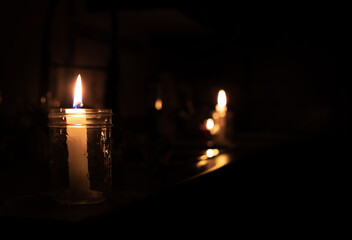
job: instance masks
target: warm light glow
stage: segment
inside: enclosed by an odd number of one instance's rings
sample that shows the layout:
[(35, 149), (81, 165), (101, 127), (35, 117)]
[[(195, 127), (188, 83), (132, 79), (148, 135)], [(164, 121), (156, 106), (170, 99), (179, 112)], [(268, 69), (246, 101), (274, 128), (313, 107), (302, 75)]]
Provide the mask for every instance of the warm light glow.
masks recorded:
[(204, 166), (208, 164), (208, 160), (207, 162), (206, 157), (205, 155), (202, 156), (205, 156), (205, 160), (204, 158), (202, 159), (198, 162), (197, 162), (196, 166), (199, 167), (200, 167)]
[[(230, 162), (230, 160), (229, 155), (225, 154), (222, 154), (210, 160), (209, 161), (206, 157), (206, 155), (202, 155), (199, 159), (200, 161), (197, 162), (196, 166), (203, 169), (205, 168), (205, 171), (202, 173), (210, 172), (214, 170), (218, 169), (224, 166)], [(215, 150), (214, 148), (213, 150)]]
[(220, 90), (218, 94), (218, 104), (219, 108), (225, 108), (227, 103), (227, 101), (226, 94), (224, 90)]
[[(218, 112), (214, 112), (212, 115), (212, 116), (215, 121), (219, 119), (219, 113)], [(218, 105), (215, 106), (218, 107)]]
[(218, 155), (219, 154), (219, 150), (217, 149), (208, 149), (206, 152), (206, 156), (209, 158), (211, 158)]
[(155, 109), (157, 110), (161, 110), (162, 108), (162, 100), (159, 98), (157, 98), (155, 102)]
[[(219, 118), (219, 114), (218, 112), (214, 112), (212, 115), (213, 118), (209, 118), (206, 123), (206, 127), (208, 131), (209, 130), (212, 135), (213, 135), (217, 134), (220, 129), (220, 127), (218, 123), (217, 123)], [(212, 124), (211, 122), (212, 120)]]
[(82, 90), (81, 75), (79, 74), (77, 78), (77, 79), (75, 87), (74, 95), (73, 108), (79, 108), (83, 106), (82, 95)]
[(206, 153), (204, 154), (197, 159), (202, 160), (207, 160), (207, 159), (215, 157), (215, 156), (219, 155), (220, 152), (219, 149), (208, 149), (204, 152)]
[(227, 105), (227, 99), (226, 94), (224, 90), (220, 90), (218, 94), (218, 104), (216, 106), (216, 112), (220, 115), (218, 116), (222, 118), (226, 116), (227, 108), (226, 103)]
[(206, 127), (208, 131), (209, 129), (209, 131), (213, 129), (214, 127), (214, 120), (211, 118), (210, 118), (206, 120)]
[(42, 96), (40, 99), (40, 102), (43, 104), (47, 103), (46, 102), (46, 97)]
[(230, 162), (230, 160), (229, 155), (225, 154), (223, 154), (219, 156), (216, 159), (216, 167), (219, 168), (226, 165), (226, 164)]

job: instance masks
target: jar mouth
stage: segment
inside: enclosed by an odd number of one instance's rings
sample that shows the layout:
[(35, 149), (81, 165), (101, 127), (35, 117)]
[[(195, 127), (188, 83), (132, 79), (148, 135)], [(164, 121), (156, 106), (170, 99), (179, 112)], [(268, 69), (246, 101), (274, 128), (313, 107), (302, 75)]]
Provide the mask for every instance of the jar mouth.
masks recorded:
[[(58, 127), (73, 126), (78, 127), (82, 126), (91, 127), (99, 127), (103, 126), (110, 127), (112, 126), (112, 116), (113, 114), (111, 109), (96, 109), (80, 108), (76, 109), (70, 108), (53, 108), (49, 110), (49, 115), (48, 113), (49, 122), (48, 127)], [(68, 120), (69, 117), (73, 118), (77, 117), (81, 117), (85, 120), (80, 123), (78, 119), (73, 122)]]
[[(49, 110), (49, 117), (58, 114), (70, 114), (75, 111), (79, 112), (83, 112), (86, 114), (113, 114), (112, 111), (112, 109), (98, 109), (80, 108), (75, 108), (77, 109), (71, 108), (52, 108), (50, 109)], [(75, 114), (74, 112), (73, 114)]]

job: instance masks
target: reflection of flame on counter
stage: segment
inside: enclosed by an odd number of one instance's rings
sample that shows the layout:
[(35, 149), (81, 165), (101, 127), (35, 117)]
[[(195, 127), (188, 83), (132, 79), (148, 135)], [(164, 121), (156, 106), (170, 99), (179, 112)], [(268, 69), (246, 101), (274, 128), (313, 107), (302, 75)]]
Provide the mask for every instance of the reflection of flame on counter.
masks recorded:
[[(199, 167), (206, 168), (206, 172), (214, 170), (222, 167), (228, 163), (229, 163), (230, 160), (228, 155), (227, 154), (223, 154), (219, 155), (219, 150), (217, 149), (210, 149), (209, 148), (206, 152), (213, 157), (208, 157), (207, 154), (202, 155), (199, 159), (200, 160), (197, 164), (196, 166)], [(210, 160), (208, 159), (213, 158)], [(209, 150), (211, 151), (208, 152), (208, 151)]]
[(206, 156), (209, 158), (211, 158), (218, 155), (219, 154), (219, 150), (217, 149), (208, 149), (206, 152)]
[(199, 157), (199, 160), (204, 160), (217, 156), (219, 153), (219, 149), (207, 149), (203, 155)]

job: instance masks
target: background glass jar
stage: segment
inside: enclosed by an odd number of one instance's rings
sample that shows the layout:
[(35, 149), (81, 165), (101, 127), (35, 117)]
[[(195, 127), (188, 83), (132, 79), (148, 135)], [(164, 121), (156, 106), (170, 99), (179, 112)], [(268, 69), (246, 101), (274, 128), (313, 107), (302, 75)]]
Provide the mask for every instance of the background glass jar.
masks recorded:
[(49, 110), (50, 150), (51, 154), (50, 163), (50, 168), (52, 192), (54, 197), (58, 202), (66, 204), (81, 204), (98, 203), (104, 201), (111, 190), (111, 139), (112, 113), (111, 109), (82, 109), (58, 108)]

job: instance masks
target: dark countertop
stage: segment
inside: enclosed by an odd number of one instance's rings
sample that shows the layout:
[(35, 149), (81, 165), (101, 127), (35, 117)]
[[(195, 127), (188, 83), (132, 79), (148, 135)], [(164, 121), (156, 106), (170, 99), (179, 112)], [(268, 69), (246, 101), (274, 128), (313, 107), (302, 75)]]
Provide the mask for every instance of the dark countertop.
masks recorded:
[(17, 219), (55, 221), (59, 221), (77, 223), (106, 215), (114, 211), (120, 211), (124, 208), (139, 201), (145, 200), (164, 190), (169, 189), (203, 175), (223, 167), (231, 162), (235, 161), (235, 155), (224, 150), (220, 150), (218, 156), (210, 158), (205, 157), (205, 150), (196, 150), (192, 149), (191, 153), (179, 155), (175, 154), (173, 161), (163, 165), (155, 165), (143, 163), (138, 163), (118, 162), (113, 167), (113, 188), (109, 198), (104, 202), (99, 204), (83, 205), (73, 205), (69, 206), (60, 204), (55, 202), (50, 193), (47, 183), (42, 183), (40, 178), (37, 174), (40, 170), (36, 169), (32, 166), (24, 166), (10, 169), (10, 171), (2, 175), (1, 182), (1, 186), (4, 191), (1, 194), (0, 216), (13, 221)]
[(87, 227), (92, 226), (109, 226), (118, 227), (123, 230), (149, 226), (168, 228), (173, 227), (179, 228), (196, 225), (212, 229), (221, 226), (225, 228), (243, 225), (264, 226), (274, 226), (279, 229), (287, 229), (318, 226), (330, 226), (331, 220), (336, 219), (337, 215), (344, 212), (346, 178), (344, 165), (347, 160), (348, 142), (339, 140), (331, 141), (324, 139), (311, 139), (306, 141), (288, 141), (277, 144), (269, 144), (265, 140), (260, 144), (238, 142), (235, 147), (222, 152), (216, 157), (207, 160), (191, 159), (184, 163), (177, 162), (161, 167), (133, 164), (126, 164), (117, 168), (113, 194), (105, 203), (85, 206), (64, 206), (56, 204), (46, 192), (6, 198), (2, 196), (1, 207), (1, 220), (10, 225), (43, 225), (52, 227), (58, 225)]

